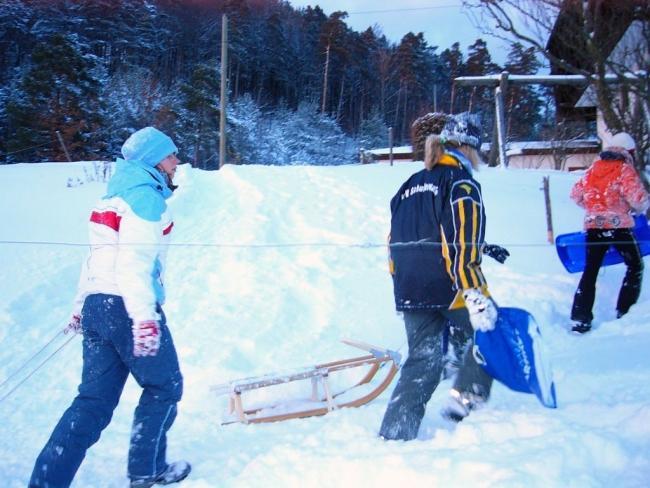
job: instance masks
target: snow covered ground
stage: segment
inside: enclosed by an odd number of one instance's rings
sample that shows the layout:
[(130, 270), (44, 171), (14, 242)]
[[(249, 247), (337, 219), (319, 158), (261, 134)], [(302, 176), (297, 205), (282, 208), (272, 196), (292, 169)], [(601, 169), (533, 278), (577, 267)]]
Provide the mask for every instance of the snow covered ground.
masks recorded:
[[(615, 299), (625, 269), (620, 265), (603, 269), (597, 287), (595, 331), (579, 338), (566, 332), (572, 297), (579, 275), (566, 274), (547, 240), (541, 177), (550, 175), (555, 234), (579, 230), (583, 213), (567, 197), (571, 185), (579, 175), (545, 171), (483, 169), (477, 176), (483, 185), (488, 217), (487, 240), (507, 246), (512, 255), (503, 266), (486, 257), (484, 268), (493, 295), (501, 305), (524, 307), (534, 314), (542, 329), (553, 364), (559, 403), (557, 411), (543, 408), (534, 396), (516, 393), (496, 384), (488, 407), (476, 412), (454, 430), (447, 429), (437, 415), (450, 384), (445, 380), (430, 402), (418, 440), (406, 443), (380, 441), (376, 435), (392, 387), (364, 408), (339, 410), (323, 417), (269, 424), (221, 426), (227, 402), (210, 390), (212, 385), (243, 377), (270, 373), (358, 355), (359, 351), (338, 342), (345, 336), (405, 352), (402, 319), (395, 313), (384, 244), (389, 225), (389, 199), (403, 181), (421, 167), (421, 163), (397, 163), (393, 165), (318, 167), (228, 166), (216, 173), (181, 167), (177, 178), (180, 187), (170, 204), (175, 215), (174, 242), (168, 260), (166, 314), (178, 348), (186, 389), (169, 442), (169, 459), (189, 459), (194, 468), (183, 487), (355, 487), (359, 486), (650, 487), (650, 293), (646, 282), (639, 302), (626, 317), (615, 321)], [(68, 179), (85, 181), (84, 167), (92, 169), (91, 163), (51, 164), (0, 166), (0, 274), (0, 397), (4, 396), (30, 369), (11, 375), (66, 324), (85, 248), (87, 211), (104, 190), (105, 183), (91, 182), (67, 188)], [(35, 459), (63, 410), (74, 397), (80, 374), (81, 341), (78, 337), (0, 404), (0, 486), (25, 487)], [(126, 487), (126, 458), (132, 414), (140, 389), (130, 379), (112, 422), (79, 469), (73, 487)], [(34, 367), (64, 341), (61, 336), (32, 363)]]

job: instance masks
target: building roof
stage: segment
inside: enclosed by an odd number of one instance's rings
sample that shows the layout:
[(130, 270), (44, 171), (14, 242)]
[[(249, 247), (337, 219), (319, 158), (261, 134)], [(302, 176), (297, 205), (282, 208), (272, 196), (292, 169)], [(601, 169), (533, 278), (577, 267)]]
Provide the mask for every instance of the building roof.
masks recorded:
[[(583, 71), (594, 72), (594, 60), (590, 58), (582, 12), (585, 4), (593, 22), (592, 32), (589, 33), (594, 45), (599, 47), (603, 61), (607, 58), (623, 36), (634, 18), (634, 8), (648, 0), (565, 0), (552, 30), (546, 47), (550, 54), (575, 69), (573, 71), (557, 62), (551, 62), (551, 74), (565, 74)], [(555, 87), (555, 94), (558, 116), (565, 119), (582, 120), (595, 120), (595, 109), (589, 106), (576, 108), (576, 104), (587, 87), (563, 85)]]
[(508, 143), (508, 147), (506, 152), (507, 156), (524, 155), (534, 155), (549, 154), (561, 150), (564, 154), (597, 153), (600, 151), (601, 143), (597, 138), (563, 141), (535, 141), (513, 142)]
[[(393, 154), (412, 154), (412, 145), (402, 146), (393, 147)], [(372, 154), (376, 156), (385, 155), (389, 155), (390, 151), (390, 148), (379, 148), (375, 149), (367, 150), (364, 152)]]

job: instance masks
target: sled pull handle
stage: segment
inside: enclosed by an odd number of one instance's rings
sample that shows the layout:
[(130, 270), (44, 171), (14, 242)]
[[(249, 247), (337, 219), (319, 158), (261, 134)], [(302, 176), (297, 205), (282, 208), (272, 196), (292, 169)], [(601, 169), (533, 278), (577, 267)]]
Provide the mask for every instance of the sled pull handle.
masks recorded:
[(378, 347), (365, 342), (353, 340), (348, 338), (344, 338), (340, 340), (343, 343), (369, 352), (376, 358), (382, 358), (387, 356), (391, 358), (395, 364), (399, 366), (401, 359), (401, 355), (396, 351), (391, 350)]

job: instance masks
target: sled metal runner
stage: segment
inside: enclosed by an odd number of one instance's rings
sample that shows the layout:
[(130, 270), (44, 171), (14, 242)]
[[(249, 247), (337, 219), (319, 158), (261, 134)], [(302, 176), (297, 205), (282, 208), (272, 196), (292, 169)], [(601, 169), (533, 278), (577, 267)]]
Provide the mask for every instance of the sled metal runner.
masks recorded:
[[(347, 407), (357, 407), (367, 404), (381, 394), (392, 381), (398, 371), (401, 357), (399, 353), (357, 341), (342, 340), (347, 344), (369, 352), (367, 355), (329, 362), (284, 373), (234, 380), (225, 384), (214, 386), (211, 390), (219, 395), (229, 394), (229, 418), (223, 421), (222, 425), (234, 423), (262, 423), (324, 415), (334, 410)], [(311, 380), (311, 398), (294, 409), (289, 408), (290, 402), (279, 402), (274, 404), (244, 408), (242, 395), (251, 391), (302, 380)], [(351, 386), (340, 391), (333, 392), (329, 378), (332, 373), (354, 368), (368, 367), (364, 376)], [(348, 398), (355, 389), (369, 384), (376, 378), (381, 378), (380, 372), (386, 374), (375, 387), (365, 389), (362, 395), (353, 399)]]

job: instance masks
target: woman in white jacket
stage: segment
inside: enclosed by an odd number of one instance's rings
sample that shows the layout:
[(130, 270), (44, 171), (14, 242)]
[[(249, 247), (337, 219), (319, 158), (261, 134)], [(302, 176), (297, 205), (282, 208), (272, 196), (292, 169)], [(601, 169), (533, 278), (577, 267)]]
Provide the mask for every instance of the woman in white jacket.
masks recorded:
[(83, 369), (79, 393), (60, 420), (36, 462), (29, 487), (69, 487), (89, 447), (98, 440), (102, 431), (109, 423), (130, 372), (143, 390), (139, 404), (135, 411), (129, 454), (128, 473), (132, 487), (150, 487), (157, 483), (180, 481), (189, 474), (190, 465), (183, 461), (170, 464), (166, 463), (166, 433), (175, 419), (177, 406), (182, 394), (182, 378), (175, 349), (162, 308), (164, 302), (163, 269), (167, 245), (173, 226), (166, 202), (174, 188), (172, 181), (179, 161), (176, 156), (177, 148), (169, 137), (152, 126), (133, 133), (122, 146), (123, 159), (117, 159), (115, 174), (108, 185), (106, 194), (91, 212), (89, 225), (90, 253), (83, 265), (72, 320), (67, 330), (83, 331)]

